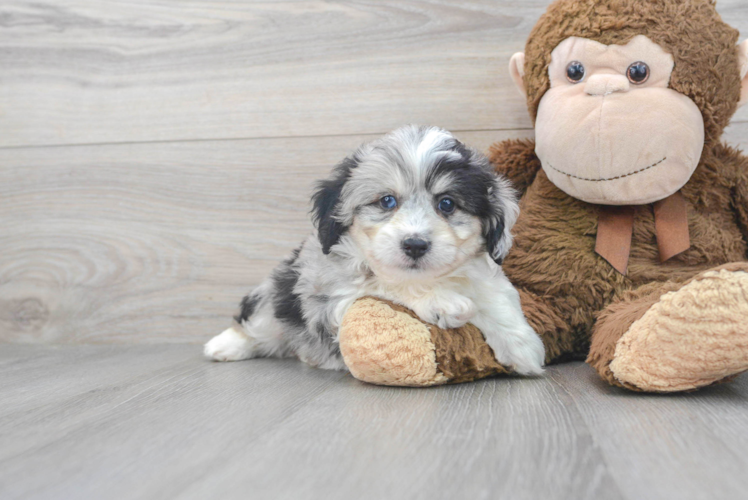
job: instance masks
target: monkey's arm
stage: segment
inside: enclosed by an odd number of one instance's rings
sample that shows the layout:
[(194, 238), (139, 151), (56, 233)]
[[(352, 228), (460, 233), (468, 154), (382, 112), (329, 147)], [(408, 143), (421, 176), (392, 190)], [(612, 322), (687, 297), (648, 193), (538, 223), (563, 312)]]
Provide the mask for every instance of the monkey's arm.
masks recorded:
[(734, 207), (737, 214), (738, 222), (743, 235), (743, 239), (748, 243), (748, 172), (742, 172), (738, 179), (734, 194)]
[[(748, 157), (742, 155), (735, 151), (735, 155), (731, 159), (737, 163), (735, 166), (736, 172), (736, 179), (733, 191), (733, 206), (744, 240), (748, 243)], [(745, 258), (748, 259), (748, 254)]]
[(489, 148), (488, 156), (497, 172), (507, 177), (513, 184), (522, 197), (528, 187), (533, 181), (538, 171), (541, 167), (540, 161), (534, 153), (535, 145), (534, 141), (529, 139), (521, 140), (508, 140), (496, 143)]

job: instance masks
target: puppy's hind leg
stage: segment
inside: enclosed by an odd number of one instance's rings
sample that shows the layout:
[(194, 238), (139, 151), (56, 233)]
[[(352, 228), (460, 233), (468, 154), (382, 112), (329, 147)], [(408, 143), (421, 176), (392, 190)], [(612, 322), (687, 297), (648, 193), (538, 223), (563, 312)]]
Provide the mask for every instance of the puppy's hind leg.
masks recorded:
[(204, 354), (207, 358), (217, 361), (237, 361), (256, 357), (273, 356), (285, 356), (287, 349), (283, 337), (283, 326), (275, 317), (271, 298), (268, 293), (269, 283), (265, 283), (252, 293), (243, 299), (240, 314), (235, 317), (237, 323), (211, 339), (204, 347)]
[(232, 326), (210, 340), (204, 347), (204, 355), (208, 358), (217, 361), (236, 361), (251, 358), (255, 356), (255, 341), (250, 337), (241, 331), (238, 326)]

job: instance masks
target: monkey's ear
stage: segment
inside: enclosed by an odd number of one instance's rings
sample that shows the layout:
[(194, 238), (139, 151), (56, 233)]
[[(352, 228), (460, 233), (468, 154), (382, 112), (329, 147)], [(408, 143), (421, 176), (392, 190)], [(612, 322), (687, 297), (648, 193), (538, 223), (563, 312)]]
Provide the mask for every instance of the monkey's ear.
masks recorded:
[(510, 75), (521, 94), (526, 97), (526, 91), (524, 81), (524, 76), (525, 54), (522, 52), (517, 52), (510, 58), (509, 69)]
[(748, 102), (748, 40), (744, 40), (738, 47), (740, 68), (741, 86), (741, 93), (738, 105), (740, 107)]

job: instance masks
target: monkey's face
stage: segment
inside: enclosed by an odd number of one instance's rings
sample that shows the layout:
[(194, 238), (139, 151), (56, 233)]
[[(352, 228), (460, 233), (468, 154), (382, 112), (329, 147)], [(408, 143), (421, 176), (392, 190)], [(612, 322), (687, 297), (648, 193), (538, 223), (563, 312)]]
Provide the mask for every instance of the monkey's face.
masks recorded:
[(699, 162), (704, 144), (704, 126), (701, 112), (692, 100), (668, 86), (674, 63), (672, 56), (645, 36), (639, 34), (626, 45), (606, 45), (587, 39), (574, 37), (564, 40), (551, 52), (552, 59), (548, 69), (551, 86), (541, 99), (536, 120), (536, 152), (549, 179), (567, 194), (590, 203), (615, 205), (651, 203), (673, 194), (686, 184)]

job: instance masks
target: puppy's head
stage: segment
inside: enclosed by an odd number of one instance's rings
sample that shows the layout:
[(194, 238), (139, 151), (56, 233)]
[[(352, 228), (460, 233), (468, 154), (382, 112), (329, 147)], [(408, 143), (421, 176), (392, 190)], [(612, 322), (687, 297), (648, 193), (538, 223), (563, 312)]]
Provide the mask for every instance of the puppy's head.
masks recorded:
[(354, 243), (365, 257), (370, 268), (378, 276), (396, 279), (411, 278), (433, 278), (449, 273), (470, 259), (486, 252), (499, 264), (511, 246), (512, 239), (510, 231), (519, 213), (515, 192), (506, 180), (496, 175), (485, 156), (465, 146), (446, 131), (435, 127), (406, 126), (362, 147), (336, 167), (331, 178), (321, 183), (313, 198), (313, 214), (324, 254), (340, 243)]

